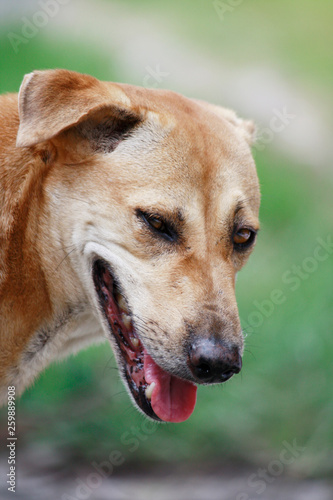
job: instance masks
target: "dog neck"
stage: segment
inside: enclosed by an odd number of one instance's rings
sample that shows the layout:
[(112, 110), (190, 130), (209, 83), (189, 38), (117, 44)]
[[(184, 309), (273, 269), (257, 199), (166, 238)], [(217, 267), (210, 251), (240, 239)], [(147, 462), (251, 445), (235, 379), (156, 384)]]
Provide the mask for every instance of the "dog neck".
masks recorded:
[[(102, 338), (100, 328), (92, 313), (84, 295), (77, 294), (72, 298), (67, 296), (64, 304), (62, 290), (49, 285), (56, 281), (66, 287), (66, 276), (59, 278), (64, 252), (55, 247), (49, 234), (51, 230), (48, 224), (48, 210), (45, 206), (45, 185), (49, 170), (48, 158), (42, 155), (38, 148), (20, 149), (7, 142), (8, 154), (11, 158), (10, 166), (6, 166), (7, 174), (0, 177), (0, 191), (5, 194), (0, 201), (0, 333), (0, 386), (16, 385), (19, 392), (47, 365), (55, 359), (76, 351), (87, 344)], [(10, 100), (12, 115), (17, 116), (17, 101), (12, 96)], [(39, 250), (41, 244), (48, 248), (47, 263)], [(13, 130), (11, 135), (15, 138), (16, 134)], [(18, 126), (18, 119), (13, 122)], [(4, 149), (3, 156), (7, 155)]]

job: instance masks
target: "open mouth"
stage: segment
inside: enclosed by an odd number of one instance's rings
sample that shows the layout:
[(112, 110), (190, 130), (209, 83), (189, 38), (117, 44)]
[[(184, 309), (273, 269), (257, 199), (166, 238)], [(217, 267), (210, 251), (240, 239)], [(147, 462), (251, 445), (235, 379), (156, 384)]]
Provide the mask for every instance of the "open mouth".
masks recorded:
[(125, 299), (117, 282), (114, 278), (107, 263), (102, 260), (96, 260), (93, 265), (93, 278), (100, 305), (107, 320), (111, 333), (115, 339), (120, 353), (120, 361), (126, 382), (134, 400), (140, 409), (149, 417), (159, 421), (180, 422), (185, 420), (192, 414), (196, 401), (196, 386), (192, 383), (174, 376), (170, 374), (157, 365), (145, 349), (141, 341)]

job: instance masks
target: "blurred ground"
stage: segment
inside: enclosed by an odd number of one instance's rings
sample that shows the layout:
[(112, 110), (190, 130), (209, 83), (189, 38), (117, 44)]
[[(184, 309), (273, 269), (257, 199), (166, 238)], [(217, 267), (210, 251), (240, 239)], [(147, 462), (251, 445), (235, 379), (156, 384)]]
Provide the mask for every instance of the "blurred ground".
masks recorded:
[[(248, 500), (258, 499), (263, 500), (332, 500), (333, 494), (333, 484), (325, 480), (300, 480), (284, 476), (276, 478), (270, 478), (271, 483), (256, 479), (249, 479), (258, 471), (227, 467), (220, 472), (188, 472), (178, 471), (169, 467), (162, 470), (154, 470), (152, 466), (150, 473), (143, 471), (139, 473), (126, 472), (126, 475), (109, 478), (95, 477), (89, 481), (89, 471), (82, 470), (76, 474), (71, 471), (53, 471), (40, 469), (36, 475), (36, 469), (31, 466), (19, 475), (18, 490), (14, 497), (18, 500), (74, 500), (88, 498), (92, 500)], [(12, 498), (1, 484), (0, 489), (1, 500)], [(5, 469), (0, 471), (1, 475), (6, 473)]]

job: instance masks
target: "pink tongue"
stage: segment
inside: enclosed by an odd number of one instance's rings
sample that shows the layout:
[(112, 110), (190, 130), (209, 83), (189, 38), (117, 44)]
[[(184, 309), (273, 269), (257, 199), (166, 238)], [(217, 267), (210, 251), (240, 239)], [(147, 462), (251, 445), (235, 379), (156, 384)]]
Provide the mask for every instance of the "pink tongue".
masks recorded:
[(148, 384), (155, 382), (155, 386), (152, 393), (151, 402), (152, 408), (155, 413), (161, 420), (171, 422), (181, 422), (187, 419), (192, 413), (195, 408), (197, 387), (193, 384), (187, 381), (178, 378), (169, 374), (157, 365), (148, 353), (144, 350), (144, 367), (145, 379)]

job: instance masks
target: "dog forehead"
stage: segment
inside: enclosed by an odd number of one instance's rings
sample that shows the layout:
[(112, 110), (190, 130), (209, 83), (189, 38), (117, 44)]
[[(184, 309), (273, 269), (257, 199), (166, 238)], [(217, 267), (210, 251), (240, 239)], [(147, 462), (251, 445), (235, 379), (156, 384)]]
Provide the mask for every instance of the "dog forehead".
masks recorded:
[(240, 132), (228, 119), (213, 111), (212, 107), (168, 90), (146, 89), (129, 85), (121, 85), (134, 106), (145, 110), (145, 118), (130, 139), (123, 141), (112, 155), (113, 168), (117, 163), (119, 179), (122, 178), (127, 192), (132, 191), (131, 198), (139, 199), (141, 195), (150, 199), (168, 199), (177, 205), (189, 198), (189, 192), (194, 198), (209, 197), (218, 199), (225, 193), (240, 188), (244, 193), (243, 198), (256, 198), (259, 204), (259, 192), (257, 174), (249, 145)]
[(256, 181), (257, 177), (255, 168), (249, 145), (234, 131), (232, 126), (225, 123), (216, 116), (208, 117), (203, 113), (190, 117), (183, 113), (171, 114), (167, 115), (150, 111), (145, 122), (128, 142), (121, 144), (116, 155), (120, 157), (122, 162), (128, 160), (128, 165), (134, 176), (151, 185), (155, 182), (159, 184), (163, 178), (165, 184), (175, 185), (179, 182), (189, 187), (208, 188), (223, 187), (234, 183), (238, 184), (245, 179)]
[[(233, 153), (223, 146), (223, 140), (213, 147), (217, 139), (208, 138), (208, 145), (203, 144), (202, 133), (196, 141), (196, 135), (192, 136), (193, 144), (187, 137), (186, 130), (175, 127), (163, 136), (145, 137), (147, 131), (141, 130), (136, 138), (120, 146), (118, 154), (113, 153), (117, 159), (117, 176), (118, 184), (129, 205), (161, 209), (167, 212), (180, 212), (194, 214), (198, 212), (220, 215), (231, 210), (237, 201), (243, 201), (243, 204), (251, 206), (254, 214), (258, 213), (259, 201), (259, 185), (253, 160), (249, 152), (238, 149)], [(115, 185), (114, 162), (109, 177), (110, 182)]]

